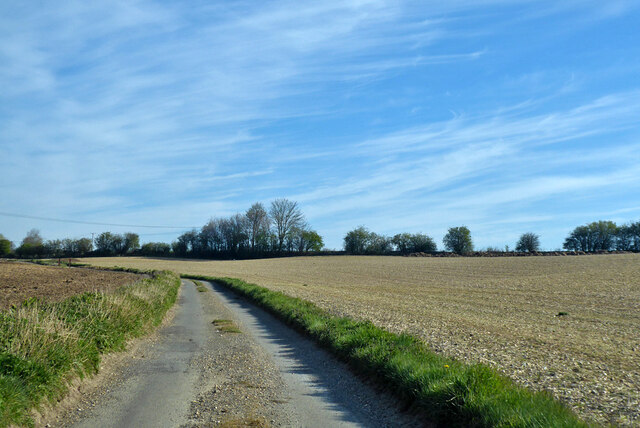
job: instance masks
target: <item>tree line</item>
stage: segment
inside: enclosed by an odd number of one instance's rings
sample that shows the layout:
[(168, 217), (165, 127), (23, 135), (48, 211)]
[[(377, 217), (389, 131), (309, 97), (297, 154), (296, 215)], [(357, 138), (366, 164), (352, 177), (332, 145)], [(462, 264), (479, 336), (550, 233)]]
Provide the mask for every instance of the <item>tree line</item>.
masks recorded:
[[(563, 246), (566, 250), (575, 251), (591, 252), (616, 250), (621, 251), (640, 251), (640, 221), (617, 226), (613, 221), (598, 221), (577, 227), (568, 235), (564, 242)], [(367, 229), (363, 225), (345, 234), (343, 246), (346, 253), (358, 255), (380, 255), (396, 253), (405, 254), (424, 252), (433, 254), (439, 250), (433, 238), (423, 233), (402, 233), (391, 236), (380, 235)], [(443, 244), (445, 251), (460, 254), (467, 254), (475, 251), (470, 231), (466, 226), (450, 227), (443, 239)], [(515, 251), (532, 253), (540, 251), (540, 238), (538, 234), (531, 232), (521, 234), (515, 246)], [(509, 252), (508, 245), (504, 250), (492, 248), (487, 248), (487, 252)]]
[(564, 246), (567, 250), (590, 252), (616, 250), (625, 251), (640, 251), (640, 221), (617, 226), (613, 221), (598, 221), (583, 225), (575, 228), (564, 241)]
[(19, 258), (35, 258), (50, 257), (54, 258), (67, 257), (80, 257), (92, 255), (121, 255), (134, 254), (140, 248), (138, 235), (134, 233), (116, 234), (109, 232), (99, 234), (94, 243), (91, 238), (44, 240), (37, 229), (32, 229), (26, 235), (19, 246), (15, 248), (13, 243), (0, 234), (0, 257), (15, 256)]
[(213, 218), (201, 228), (182, 233), (172, 244), (161, 242), (151, 242), (140, 245), (139, 235), (131, 232), (121, 234), (106, 232), (99, 234), (93, 242), (90, 238), (54, 240), (45, 241), (36, 229), (29, 231), (18, 248), (0, 234), (0, 258), (12, 255), (22, 258), (63, 257), (78, 257), (92, 255), (107, 256), (128, 255), (192, 257), (229, 258), (246, 258), (282, 255), (286, 253), (303, 253), (322, 250), (324, 244), (321, 236), (309, 226), (302, 211), (296, 202), (285, 199), (277, 199), (271, 202), (268, 209), (261, 203), (254, 203), (247, 211), (227, 217)]
[(361, 226), (349, 232), (344, 236), (344, 249), (347, 253), (354, 254), (387, 254), (397, 250), (402, 253), (425, 252), (433, 252), (437, 251), (437, 246), (434, 240), (430, 237), (421, 233), (412, 234), (406, 233), (401, 233), (391, 237), (378, 234), (368, 230), (365, 226)]
[(171, 245), (170, 249), (160, 243), (145, 244), (141, 251), (143, 255), (165, 255), (169, 252), (180, 257), (246, 258), (287, 253), (302, 253), (321, 250), (324, 244), (321, 236), (307, 224), (304, 215), (296, 202), (285, 199), (277, 199), (272, 201), (268, 209), (260, 202), (253, 204), (247, 211), (224, 218), (213, 218), (199, 230), (194, 229), (181, 235)]
[[(213, 218), (201, 228), (185, 232), (170, 244), (162, 242), (149, 242), (141, 246), (138, 234), (130, 232), (122, 234), (104, 232), (97, 236), (94, 243), (90, 238), (51, 240), (45, 241), (36, 229), (30, 230), (16, 249), (12, 242), (0, 234), (0, 257), (13, 256), (23, 258), (54, 257), (79, 257), (93, 255), (109, 256), (120, 255), (136, 255), (170, 257), (250, 258), (319, 251), (323, 248), (323, 239), (318, 233), (310, 228), (296, 202), (285, 199), (275, 199), (267, 210), (262, 203), (255, 203), (247, 211), (224, 218)], [(601, 220), (577, 227), (566, 237), (563, 246), (566, 250), (592, 252), (618, 250), (640, 252), (640, 221), (619, 225), (611, 221)], [(387, 254), (434, 253), (439, 250), (434, 238), (422, 233), (400, 233), (393, 236), (381, 235), (360, 226), (344, 235), (344, 251), (350, 254), (382, 255)], [(444, 251), (460, 254), (472, 253), (474, 248), (470, 230), (465, 226), (449, 228), (443, 240)], [(515, 252), (540, 252), (540, 238), (538, 234), (528, 232), (522, 234), (515, 245)], [(505, 250), (486, 248), (488, 252), (508, 252), (508, 245)]]
[[(417, 253), (434, 253), (438, 251), (437, 244), (433, 238), (423, 233), (400, 233), (393, 236), (387, 236), (378, 234), (369, 230), (365, 226), (360, 226), (345, 235), (343, 247), (346, 253), (357, 255), (382, 255), (396, 253), (404, 254)], [(471, 238), (471, 234), (467, 226), (450, 228), (443, 240), (444, 245), (447, 250), (461, 254), (467, 253), (473, 251), (473, 244)]]

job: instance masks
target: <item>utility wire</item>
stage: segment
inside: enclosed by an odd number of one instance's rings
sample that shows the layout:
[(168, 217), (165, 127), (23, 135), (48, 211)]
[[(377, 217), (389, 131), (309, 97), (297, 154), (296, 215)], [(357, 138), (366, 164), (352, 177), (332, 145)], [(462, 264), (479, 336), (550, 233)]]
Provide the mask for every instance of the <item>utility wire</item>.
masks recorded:
[(93, 222), (74, 220), (52, 218), (46, 217), (34, 216), (12, 213), (4, 212), (0, 212), (0, 215), (4, 216), (22, 218), (57, 222), (70, 223), (92, 225), (122, 227), (145, 228), (168, 229), (194, 229), (199, 227), (171, 226), (149, 225), (139, 225), (125, 224), (109, 223)]

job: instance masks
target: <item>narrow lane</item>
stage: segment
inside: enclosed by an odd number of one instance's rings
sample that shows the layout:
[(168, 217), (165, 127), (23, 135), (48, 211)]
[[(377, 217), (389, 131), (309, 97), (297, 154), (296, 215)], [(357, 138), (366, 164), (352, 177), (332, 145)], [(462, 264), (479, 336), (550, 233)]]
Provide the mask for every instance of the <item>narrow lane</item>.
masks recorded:
[[(421, 426), (420, 421), (399, 411), (397, 403), (386, 395), (377, 392), (352, 374), (345, 365), (269, 314), (216, 284), (204, 283), (208, 292), (198, 292), (192, 281), (183, 281), (174, 319), (159, 331), (156, 340), (144, 345), (138, 355), (144, 355), (125, 364), (115, 382), (111, 382), (93, 403), (65, 420), (61, 426), (86, 427), (189, 427), (214, 426), (329, 427), (372, 427)], [(220, 320), (232, 323), (230, 332), (219, 325)]]
[(159, 341), (147, 346), (144, 352), (145, 358), (134, 360), (124, 368), (123, 382), (112, 387), (102, 399), (99, 405), (86, 411), (81, 420), (72, 426), (79, 428), (110, 427), (160, 427), (179, 426), (187, 422), (187, 415), (190, 401), (195, 394), (199, 372), (191, 363), (203, 350), (207, 338), (206, 323), (195, 286), (190, 281), (183, 281), (174, 319), (170, 325), (161, 330)]

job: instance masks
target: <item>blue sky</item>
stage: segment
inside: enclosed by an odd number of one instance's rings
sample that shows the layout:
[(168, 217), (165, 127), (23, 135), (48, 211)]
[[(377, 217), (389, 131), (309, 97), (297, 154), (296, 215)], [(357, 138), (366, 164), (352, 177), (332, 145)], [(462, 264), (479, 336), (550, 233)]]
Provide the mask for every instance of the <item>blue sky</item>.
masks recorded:
[(284, 197), (298, 201), (312, 227), (324, 237), (328, 248), (341, 248), (344, 233), (362, 224), (379, 233), (425, 232), (440, 242), (448, 227), (467, 225), (477, 247), (513, 245), (523, 231), (538, 232), (543, 248), (556, 249), (575, 226), (605, 218), (621, 223), (640, 220), (640, 9), (637, 1), (378, 1), (356, 0), (309, 2), (281, 1), (158, 2), (128, 1), (2, 2), (0, 12), (0, 212), (109, 224), (176, 226), (168, 229), (65, 223), (0, 215), (0, 232), (18, 244), (30, 228), (38, 228), (46, 239), (87, 236), (105, 231), (140, 233), (142, 241), (171, 241), (186, 228), (202, 226), (209, 218), (244, 211), (254, 202)]

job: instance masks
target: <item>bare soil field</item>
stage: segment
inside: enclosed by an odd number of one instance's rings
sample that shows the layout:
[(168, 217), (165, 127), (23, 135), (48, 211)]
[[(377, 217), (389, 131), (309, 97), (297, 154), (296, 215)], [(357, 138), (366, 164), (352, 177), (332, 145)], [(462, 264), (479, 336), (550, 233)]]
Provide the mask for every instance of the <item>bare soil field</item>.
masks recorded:
[(6, 309), (13, 305), (18, 305), (30, 297), (37, 297), (49, 301), (59, 301), (76, 294), (88, 291), (109, 291), (126, 284), (134, 282), (140, 279), (140, 275), (130, 273), (101, 271), (97, 270), (76, 268), (58, 267), (37, 265), (29, 263), (0, 261), (0, 310)]
[(603, 423), (631, 426), (640, 425), (640, 254), (620, 254), (571, 257), (491, 258), (414, 258), (371, 256), (334, 256), (232, 261), (210, 261), (136, 258), (95, 258), (82, 260), (95, 265), (161, 269), (193, 274), (234, 277), (309, 300), (336, 314), (371, 320), (378, 325), (396, 332), (405, 331), (420, 337), (435, 351), (469, 362), (480, 362), (490, 365), (522, 384), (537, 390), (546, 390), (567, 403), (584, 417)]

